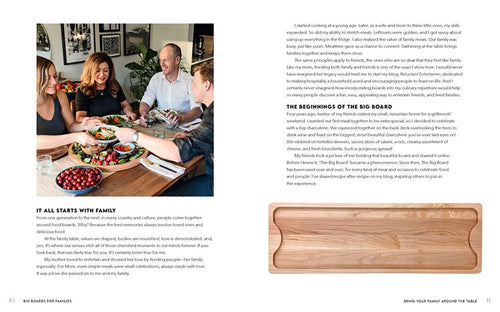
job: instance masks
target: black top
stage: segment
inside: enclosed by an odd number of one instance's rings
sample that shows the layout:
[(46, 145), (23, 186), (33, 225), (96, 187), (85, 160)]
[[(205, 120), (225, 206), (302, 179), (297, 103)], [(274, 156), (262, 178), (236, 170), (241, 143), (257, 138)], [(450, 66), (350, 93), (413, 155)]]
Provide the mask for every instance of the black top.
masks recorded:
[(51, 120), (47, 120), (40, 116), (40, 115), (37, 111), (37, 135), (58, 135), (66, 133), (66, 126), (61, 113), (61, 106), (58, 98), (54, 98), (54, 114)]
[(121, 113), (121, 102), (125, 101), (126, 98), (120, 86), (115, 99), (112, 95), (108, 88), (104, 90), (97, 90), (97, 95), (93, 98), (86, 95), (79, 89), (77, 91), (75, 101), (76, 107), (76, 111), (86, 111), (88, 116), (102, 116)]
[(206, 167), (206, 174), (213, 179), (213, 169), (214, 165), (213, 160), (213, 116), (214, 102), (203, 111), (202, 121), (199, 127), (189, 133), (186, 137), (173, 140), (178, 148), (182, 161), (185, 162), (198, 155), (205, 155)]

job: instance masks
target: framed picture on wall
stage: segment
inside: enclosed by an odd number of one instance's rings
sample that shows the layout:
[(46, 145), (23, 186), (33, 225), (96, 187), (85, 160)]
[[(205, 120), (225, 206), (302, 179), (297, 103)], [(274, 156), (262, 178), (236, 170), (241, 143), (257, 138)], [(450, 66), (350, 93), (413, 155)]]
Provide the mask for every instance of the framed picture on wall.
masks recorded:
[(63, 55), (65, 65), (84, 62), (89, 55), (95, 51), (95, 37), (94, 24), (61, 24)]
[(120, 31), (120, 24), (99, 24), (99, 32), (116, 32)]
[(150, 24), (123, 24), (124, 32), (124, 55), (129, 55), (136, 54), (140, 53), (139, 47), (141, 43), (142, 44), (149, 48), (150, 44), (150, 31), (151, 27)]
[(120, 34), (111, 34), (107, 35), (100, 35), (100, 45), (101, 51), (102, 51), (108, 54), (108, 56), (113, 57), (120, 56), (121, 54), (121, 43)]

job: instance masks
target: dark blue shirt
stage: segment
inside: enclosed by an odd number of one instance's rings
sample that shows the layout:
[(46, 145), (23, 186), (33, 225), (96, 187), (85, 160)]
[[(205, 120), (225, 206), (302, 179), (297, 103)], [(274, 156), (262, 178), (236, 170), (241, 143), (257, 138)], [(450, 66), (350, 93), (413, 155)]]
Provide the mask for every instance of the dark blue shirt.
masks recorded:
[(206, 163), (206, 174), (213, 179), (214, 164), (213, 159), (213, 115), (214, 103), (212, 102), (205, 110), (203, 113), (199, 127), (192, 131), (184, 138), (178, 138), (173, 140), (178, 148), (183, 163), (198, 155), (204, 155)]

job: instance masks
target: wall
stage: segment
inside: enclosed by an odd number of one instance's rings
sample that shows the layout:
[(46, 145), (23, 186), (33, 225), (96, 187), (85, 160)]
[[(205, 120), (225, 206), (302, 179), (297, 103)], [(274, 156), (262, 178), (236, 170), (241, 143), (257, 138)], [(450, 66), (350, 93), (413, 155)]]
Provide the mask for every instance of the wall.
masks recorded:
[[(180, 46), (188, 64), (190, 64), (192, 59), (193, 24), (151, 24), (150, 47), (157, 51), (163, 47), (166, 43), (173, 42)], [(63, 77), (70, 80), (80, 80), (80, 76), (83, 68), (83, 63), (64, 65), (61, 29), (61, 24), (43, 24), (47, 31), (51, 47), (51, 61), (55, 64), (57, 72), (61, 72)], [(129, 101), (131, 101), (130, 90), (129, 70), (123, 65), (134, 61), (139, 62), (139, 56), (135, 55), (123, 56), (123, 44), (122, 42), (121, 51), (122, 55), (117, 57), (112, 58), (116, 73), (116, 78), (122, 87)], [(100, 34), (98, 24), (94, 25), (95, 35), (96, 51), (100, 51)], [(123, 25), (121, 25), (121, 39), (123, 42)], [(113, 34), (113, 32), (108, 32), (105, 34)]]

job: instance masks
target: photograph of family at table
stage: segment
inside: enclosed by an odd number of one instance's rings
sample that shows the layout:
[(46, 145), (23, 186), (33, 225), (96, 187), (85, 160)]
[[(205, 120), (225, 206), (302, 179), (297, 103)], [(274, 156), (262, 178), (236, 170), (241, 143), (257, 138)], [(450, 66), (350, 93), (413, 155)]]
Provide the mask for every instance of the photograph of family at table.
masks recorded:
[[(193, 76), (181, 70), (182, 50), (176, 43), (167, 43), (157, 52), (162, 71), (152, 76), (139, 104), (138, 110), (134, 111), (117, 79), (115, 67), (111, 58), (104, 52), (94, 52), (87, 57), (84, 63), (74, 103), (70, 103), (65, 92), (56, 88), (58, 81), (58, 73), (53, 62), (37, 55), (37, 84), (36, 88), (37, 114), (37, 150), (43, 150), (66, 146), (75, 142), (85, 147), (96, 146), (100, 143), (86, 131), (96, 126), (105, 126), (102, 116), (115, 115), (125, 116), (129, 121), (134, 122), (132, 126), (119, 128), (114, 132), (120, 142), (125, 143), (131, 142), (147, 150), (161, 159), (177, 163), (185, 163), (198, 156), (203, 156), (205, 163), (205, 173), (177, 181), (161, 193), (156, 195), (179, 196), (213, 196), (213, 122), (214, 92), (213, 61), (203, 63), (192, 69)], [(190, 132), (177, 130), (171, 139), (155, 137), (146, 131), (153, 104), (157, 105), (158, 109), (166, 111), (166, 118), (169, 123), (181, 125), (196, 120), (200, 120), (198, 127)]]

